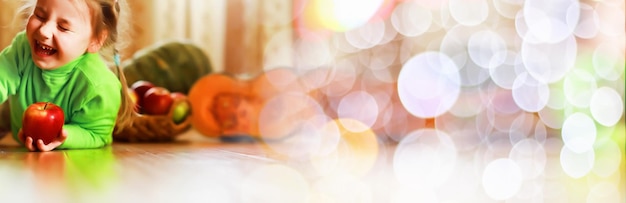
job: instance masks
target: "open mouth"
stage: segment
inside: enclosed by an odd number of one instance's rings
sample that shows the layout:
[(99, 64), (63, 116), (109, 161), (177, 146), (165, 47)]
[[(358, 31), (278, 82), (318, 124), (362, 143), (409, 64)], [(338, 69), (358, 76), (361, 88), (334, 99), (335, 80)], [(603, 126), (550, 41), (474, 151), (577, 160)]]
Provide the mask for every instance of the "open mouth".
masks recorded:
[(35, 41), (35, 51), (37, 55), (49, 56), (54, 54), (58, 51), (57, 50), (51, 47), (44, 44), (41, 44), (39, 41)]

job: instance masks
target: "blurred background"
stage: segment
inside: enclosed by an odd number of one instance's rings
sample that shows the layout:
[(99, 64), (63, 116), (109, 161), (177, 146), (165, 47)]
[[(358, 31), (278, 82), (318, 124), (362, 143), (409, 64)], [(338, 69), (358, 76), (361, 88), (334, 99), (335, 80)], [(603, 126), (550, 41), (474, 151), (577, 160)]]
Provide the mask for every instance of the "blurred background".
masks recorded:
[[(394, 197), (398, 202), (414, 200), (410, 188), (419, 186), (438, 191), (440, 195), (423, 197), (450, 201), (470, 199), (481, 203), (481, 197), (497, 200), (563, 202), (578, 200), (590, 202), (618, 202), (624, 200), (626, 183), (624, 108), (625, 30), (624, 0), (341, 0), (137, 0), (129, 2), (132, 12), (132, 41), (122, 53), (126, 59), (142, 48), (166, 40), (190, 40), (200, 45), (210, 58), (215, 70), (241, 75), (254, 75), (277, 68), (288, 68), (294, 71), (302, 82), (324, 99), (306, 98), (324, 111), (319, 116), (336, 120), (361, 135), (353, 146), (369, 146), (386, 141), (397, 143), (392, 162), (393, 172), (399, 183)], [(4, 1), (0, 10), (0, 47), (6, 46), (21, 27), (12, 19), (20, 1)], [(287, 157), (306, 154), (300, 146), (276, 149)], [(301, 146), (314, 135), (303, 133), (284, 143)], [(318, 144), (329, 140), (314, 140)]]

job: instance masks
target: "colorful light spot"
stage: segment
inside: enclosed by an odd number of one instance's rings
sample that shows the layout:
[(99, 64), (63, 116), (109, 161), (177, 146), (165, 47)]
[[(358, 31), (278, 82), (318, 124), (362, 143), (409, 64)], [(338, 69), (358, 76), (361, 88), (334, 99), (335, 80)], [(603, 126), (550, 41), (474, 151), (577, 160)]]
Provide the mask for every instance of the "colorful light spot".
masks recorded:
[(522, 172), (518, 164), (513, 161), (509, 159), (501, 158), (492, 161), (486, 166), (482, 175), (482, 183), (484, 190), (487, 195), (493, 199), (498, 200), (504, 200), (514, 196), (520, 189), (522, 184)]
[(423, 118), (434, 117), (442, 114), (449, 110), (456, 101), (460, 91), (460, 78), (457, 67), (449, 57), (441, 53), (435, 52), (425, 52), (414, 57), (405, 63), (398, 77), (398, 93), (401, 101), (404, 106), (412, 115)]

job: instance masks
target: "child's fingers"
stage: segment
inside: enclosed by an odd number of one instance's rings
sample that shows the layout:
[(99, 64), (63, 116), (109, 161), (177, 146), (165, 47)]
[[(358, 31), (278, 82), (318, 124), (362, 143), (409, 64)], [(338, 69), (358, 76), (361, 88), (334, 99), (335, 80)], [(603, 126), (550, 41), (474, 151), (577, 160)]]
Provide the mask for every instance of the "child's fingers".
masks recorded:
[(25, 143), (25, 139), (24, 134), (21, 128), (20, 129), (18, 132), (18, 137), (19, 141), (23, 143), (24, 145)]
[(29, 151), (34, 151), (38, 150), (34, 147), (33, 139), (30, 137), (26, 137), (24, 143), (26, 147)]
[[(36, 145), (37, 143), (37, 147), (40, 151), (44, 152), (46, 151), (50, 151), (55, 148), (48, 147), (50, 146), (45, 144), (44, 144), (43, 140), (39, 139), (38, 138)], [(53, 142), (49, 143), (52, 144), (52, 143)]]
[(43, 140), (39, 139), (37, 141), (37, 146), (39, 150), (43, 152), (50, 151), (57, 147), (57, 146), (61, 144), (57, 144), (58, 141), (53, 141), (48, 144), (49, 145), (44, 144)]
[(67, 131), (63, 130), (62, 131), (57, 138), (46, 145), (41, 139), (37, 140), (37, 148), (41, 151), (51, 151), (58, 147), (66, 140), (67, 136)]
[(56, 139), (52, 141), (46, 145), (41, 139), (37, 140), (37, 147), (38, 147), (40, 151), (51, 151), (58, 147), (64, 142), (67, 137), (66, 133), (61, 133), (61, 135)]

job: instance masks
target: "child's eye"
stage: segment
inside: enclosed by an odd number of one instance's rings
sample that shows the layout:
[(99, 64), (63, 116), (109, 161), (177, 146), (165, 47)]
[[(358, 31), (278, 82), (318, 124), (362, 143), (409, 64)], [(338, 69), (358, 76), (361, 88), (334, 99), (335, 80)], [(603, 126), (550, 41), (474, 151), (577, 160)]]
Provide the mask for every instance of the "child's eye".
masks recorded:
[(69, 31), (69, 29), (63, 26), (59, 25), (58, 28), (60, 30), (66, 32), (64, 31)]
[(45, 18), (41, 15), (35, 14), (35, 17), (40, 20), (43, 20)]

